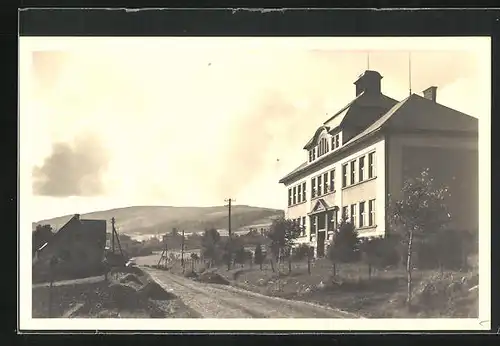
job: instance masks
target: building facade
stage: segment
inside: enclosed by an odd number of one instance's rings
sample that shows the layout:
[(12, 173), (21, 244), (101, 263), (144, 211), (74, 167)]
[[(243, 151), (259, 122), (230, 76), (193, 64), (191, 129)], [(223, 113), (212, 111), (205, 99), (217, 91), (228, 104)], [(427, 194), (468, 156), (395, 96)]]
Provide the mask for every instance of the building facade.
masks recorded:
[(315, 256), (322, 257), (342, 216), (346, 216), (355, 226), (360, 237), (384, 236), (389, 230), (386, 214), (390, 198), (399, 199), (405, 179), (416, 176), (427, 167), (437, 183), (448, 186), (453, 197), (447, 201), (452, 218), (452, 227), (463, 229), (476, 229), (478, 222), (478, 128), (477, 119), (439, 104), (436, 100), (437, 88), (431, 87), (425, 90), (422, 96), (414, 94), (399, 102), (383, 94), (381, 90), (381, 75), (375, 71), (366, 71), (355, 81), (356, 91), (354, 100), (319, 126), (309, 141), (302, 149), (306, 161), (279, 181), (287, 187), (287, 204), (286, 217), (296, 221), (305, 228), (297, 243), (305, 243), (315, 248)]

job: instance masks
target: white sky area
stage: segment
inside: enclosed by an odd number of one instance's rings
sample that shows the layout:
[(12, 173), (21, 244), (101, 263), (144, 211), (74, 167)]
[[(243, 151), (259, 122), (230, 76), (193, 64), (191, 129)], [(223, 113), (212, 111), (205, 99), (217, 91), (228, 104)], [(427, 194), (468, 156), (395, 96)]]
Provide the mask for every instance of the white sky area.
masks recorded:
[(418, 93), (432, 85), (438, 86), (437, 102), (479, 118), (489, 111), (490, 71), (489, 42), (484, 39), (351, 38), (305, 39), (264, 38), (260, 39), (118, 38), (20, 38), (20, 167), (22, 196), (28, 199), (33, 221), (62, 215), (137, 205), (205, 206), (225, 204), (224, 199), (231, 197), (241, 204), (284, 209), (286, 205), (286, 188), (278, 183), (279, 179), (307, 158), (302, 148), (320, 124), (355, 97), (354, 82), (367, 67), (369, 50), (369, 68), (381, 72), (383, 93), (400, 101), (409, 95), (409, 52), (411, 52), (411, 92)]

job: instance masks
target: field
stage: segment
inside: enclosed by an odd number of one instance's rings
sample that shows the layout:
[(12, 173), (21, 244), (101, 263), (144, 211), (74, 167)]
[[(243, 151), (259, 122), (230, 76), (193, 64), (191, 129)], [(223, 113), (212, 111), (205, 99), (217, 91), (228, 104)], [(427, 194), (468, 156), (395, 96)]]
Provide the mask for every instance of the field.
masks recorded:
[(109, 275), (107, 280), (103, 277), (67, 281), (54, 284), (50, 289), (48, 284), (34, 285), (32, 291), (32, 318), (60, 317), (70, 318), (180, 318), (197, 317), (195, 313), (188, 308), (174, 295), (165, 291), (159, 286), (150, 280), (142, 271), (138, 270), (134, 273), (128, 273), (120, 271), (115, 271)]
[[(405, 304), (407, 288), (406, 273), (405, 268), (394, 268), (383, 270), (374, 270), (369, 278), (367, 266), (360, 263), (337, 265), (337, 275), (333, 277), (332, 264), (323, 258), (311, 263), (311, 274), (307, 273), (307, 262), (292, 263), (292, 272), (288, 274), (288, 264), (284, 263), (280, 265), (280, 274), (272, 271), (270, 264), (265, 263), (261, 271), (258, 265), (238, 265), (229, 271), (223, 267), (209, 269), (229, 280), (232, 285), (262, 294), (296, 300), (309, 301), (359, 314), (365, 317), (379, 318), (398, 317), (402, 318), (425, 317), (442, 317), (473, 318), (478, 316), (478, 295), (477, 291), (478, 277), (477, 269), (466, 272), (448, 271), (443, 272), (428, 270), (414, 270), (413, 279), (413, 308), (409, 311)], [(203, 264), (198, 262), (193, 265), (189, 259), (185, 261), (184, 275), (179, 262), (171, 263), (170, 271), (187, 277), (194, 266), (196, 272), (204, 271)]]

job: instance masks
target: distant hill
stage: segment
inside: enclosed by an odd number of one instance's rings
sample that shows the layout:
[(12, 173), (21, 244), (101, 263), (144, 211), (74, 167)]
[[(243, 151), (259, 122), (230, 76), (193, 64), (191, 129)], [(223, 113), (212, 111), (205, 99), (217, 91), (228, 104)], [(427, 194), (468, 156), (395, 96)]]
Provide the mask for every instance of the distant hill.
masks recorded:
[[(207, 228), (212, 227), (219, 229), (227, 229), (228, 223), (228, 208), (225, 206), (201, 207), (144, 206), (134, 206), (82, 214), (81, 218), (92, 219), (107, 219), (109, 231), (111, 228), (110, 221), (113, 216), (116, 221), (116, 225), (119, 232), (131, 235), (164, 234), (171, 231), (174, 227), (187, 233), (202, 231)], [(242, 227), (254, 224), (259, 224), (272, 221), (276, 217), (285, 215), (282, 210), (264, 208), (241, 205), (233, 205), (232, 210), (232, 229), (236, 231)], [(32, 223), (33, 230), (39, 224), (49, 224), (56, 230), (63, 226), (73, 215), (67, 215), (59, 217), (40, 221)]]

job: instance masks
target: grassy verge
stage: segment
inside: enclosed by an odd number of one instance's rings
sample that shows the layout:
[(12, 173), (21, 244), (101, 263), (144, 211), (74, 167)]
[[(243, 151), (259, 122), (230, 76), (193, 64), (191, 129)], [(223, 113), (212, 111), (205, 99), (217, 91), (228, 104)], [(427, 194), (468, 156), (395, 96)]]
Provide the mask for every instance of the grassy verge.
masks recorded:
[[(49, 286), (34, 286), (32, 290), (33, 295), (32, 312), (33, 318), (57, 317), (72, 318), (179, 318), (199, 317), (174, 295), (164, 290), (157, 284), (150, 279), (148, 275), (139, 270), (133, 273), (114, 270), (109, 276), (107, 280), (88, 282), (74, 282), (70, 284), (53, 286), (49, 297)], [(51, 307), (49, 315), (49, 299), (51, 300)]]
[[(414, 270), (413, 308), (409, 311), (405, 305), (407, 288), (406, 273), (404, 268), (395, 268), (384, 270), (375, 270), (369, 278), (367, 266), (359, 263), (338, 265), (336, 277), (332, 275), (332, 266), (329, 261), (322, 259), (314, 261), (309, 275), (306, 262), (293, 263), (292, 272), (288, 273), (287, 265), (280, 266), (280, 274), (273, 272), (269, 264), (264, 264), (262, 270), (257, 266), (238, 266), (228, 271), (225, 267), (211, 269), (206, 271), (199, 266), (194, 268), (196, 273), (214, 272), (227, 280), (234, 286), (266, 295), (312, 302), (355, 313), (370, 318), (387, 318), (391, 317), (408, 318), (422, 317), (447, 318), (475, 318), (478, 314), (478, 296), (476, 287), (478, 280), (477, 269), (466, 272), (441, 272), (430, 270)], [(184, 273), (179, 263), (173, 263), (169, 270), (174, 273), (199, 280), (202, 275), (192, 274), (192, 267), (185, 268)]]

